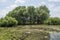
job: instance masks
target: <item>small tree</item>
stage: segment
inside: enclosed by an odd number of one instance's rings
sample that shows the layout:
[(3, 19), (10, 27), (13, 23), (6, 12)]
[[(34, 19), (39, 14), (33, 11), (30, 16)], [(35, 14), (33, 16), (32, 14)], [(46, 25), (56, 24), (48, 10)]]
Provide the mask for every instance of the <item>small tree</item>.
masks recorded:
[(60, 25), (60, 18), (54, 17), (55, 18), (50, 18), (44, 22), (46, 23), (44, 24), (53, 25)]
[(9, 26), (13, 26), (18, 24), (18, 22), (15, 18), (9, 17), (4, 17), (6, 18), (0, 19), (0, 25), (1, 27), (5, 27), (6, 25), (6, 27)]

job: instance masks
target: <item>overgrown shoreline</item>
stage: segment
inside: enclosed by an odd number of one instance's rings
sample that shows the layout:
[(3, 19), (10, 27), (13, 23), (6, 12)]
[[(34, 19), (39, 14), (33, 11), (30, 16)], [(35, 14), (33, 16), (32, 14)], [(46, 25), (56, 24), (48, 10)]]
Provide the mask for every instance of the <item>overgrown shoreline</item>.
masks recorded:
[[(49, 32), (60, 32), (60, 26), (59, 25), (55, 26), (49, 25), (25, 25), (23, 26), (22, 24), (21, 26), (13, 27), (0, 27), (0, 40), (49, 40)], [(39, 37), (39, 35), (40, 35), (40, 36)], [(41, 39), (41, 37), (42, 37), (42, 38)], [(46, 37), (46, 38), (45, 39), (45, 37)]]

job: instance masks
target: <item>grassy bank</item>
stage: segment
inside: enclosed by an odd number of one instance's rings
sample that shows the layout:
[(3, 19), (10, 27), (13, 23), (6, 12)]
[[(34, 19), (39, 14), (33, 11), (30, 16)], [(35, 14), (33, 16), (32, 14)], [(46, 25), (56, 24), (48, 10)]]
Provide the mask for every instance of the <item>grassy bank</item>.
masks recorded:
[(13, 27), (8, 27), (10, 28), (4, 27), (0, 27), (0, 40), (49, 40), (49, 32), (60, 32), (60, 25), (54, 25), (56, 26), (51, 25), (47, 26), (49, 25), (19, 25), (21, 26)]

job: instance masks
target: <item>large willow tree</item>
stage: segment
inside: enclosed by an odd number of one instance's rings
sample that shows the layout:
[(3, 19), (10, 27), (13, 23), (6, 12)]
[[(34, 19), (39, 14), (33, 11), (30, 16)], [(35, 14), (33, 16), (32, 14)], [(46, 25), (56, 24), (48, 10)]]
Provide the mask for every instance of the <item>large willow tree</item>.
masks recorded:
[(44, 20), (48, 19), (49, 15), (49, 10), (45, 5), (43, 6), (37, 7), (35, 8), (34, 6), (24, 7), (26, 6), (21, 6), (17, 7), (13, 10), (8, 13), (7, 16), (9, 16), (15, 18), (18, 22), (18, 24), (40, 24), (44, 23)]

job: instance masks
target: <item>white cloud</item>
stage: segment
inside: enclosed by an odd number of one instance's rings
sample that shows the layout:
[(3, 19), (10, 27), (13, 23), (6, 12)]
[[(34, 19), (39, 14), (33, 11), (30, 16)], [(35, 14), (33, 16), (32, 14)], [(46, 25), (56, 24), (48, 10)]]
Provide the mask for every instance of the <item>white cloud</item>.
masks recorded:
[(55, 13), (60, 13), (60, 6), (56, 7), (55, 8), (53, 11), (57, 12)]
[(44, 2), (39, 3), (42, 5), (46, 5), (46, 3)]
[(26, 1), (24, 0), (16, 0), (15, 3), (24, 3)]
[(11, 5), (5, 8), (9, 9), (13, 9), (18, 6), (17, 4), (13, 4)]
[(6, 17), (5, 16), (7, 12), (6, 10), (0, 10), (0, 18), (2, 17)]
[(55, 7), (53, 8), (51, 16), (56, 17), (60, 17), (60, 6)]
[(9, 1), (7, 0), (1, 0), (0, 3)]
[(47, 0), (50, 2), (60, 2), (60, 0)]
[(12, 10), (19, 5), (13, 4), (9, 6), (2, 10), (0, 10), (0, 18), (3, 17), (5, 17), (8, 12)]

